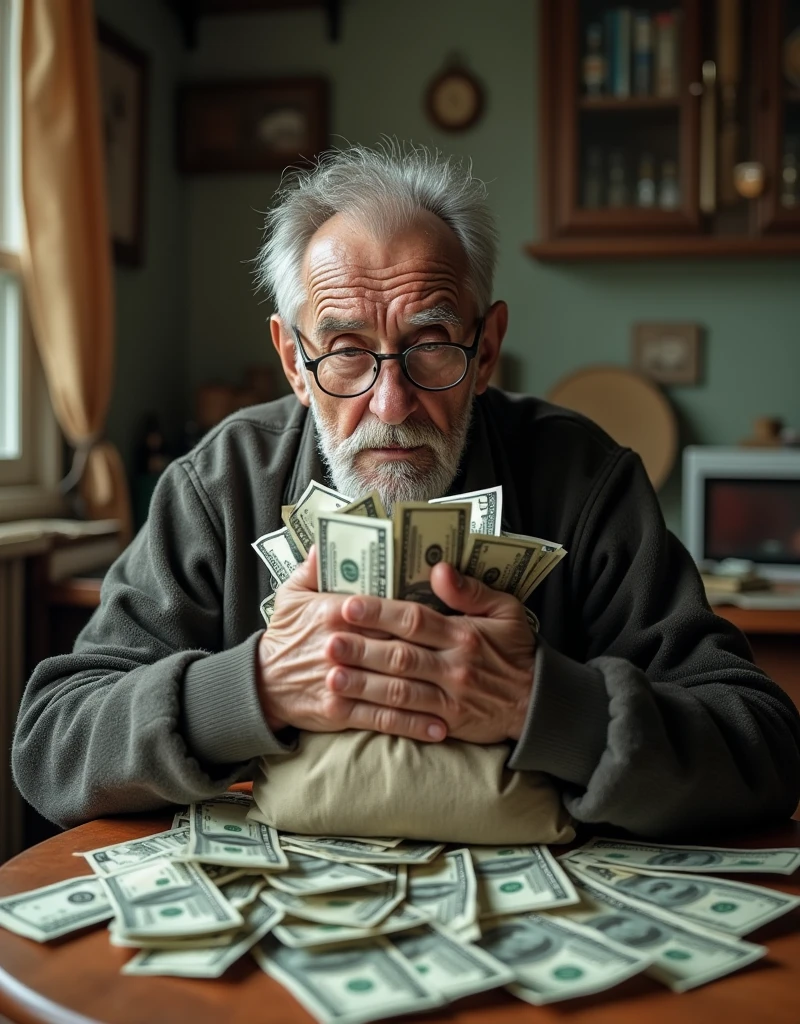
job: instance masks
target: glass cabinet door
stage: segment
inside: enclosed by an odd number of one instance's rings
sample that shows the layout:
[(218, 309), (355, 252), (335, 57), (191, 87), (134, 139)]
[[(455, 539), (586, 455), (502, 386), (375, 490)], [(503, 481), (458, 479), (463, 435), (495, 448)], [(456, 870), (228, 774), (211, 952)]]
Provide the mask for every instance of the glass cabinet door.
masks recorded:
[(562, 125), (557, 161), (564, 174), (556, 212), (557, 234), (649, 233), (695, 231), (698, 227), (698, 143), (699, 95), (696, 80), (699, 70), (699, 19), (696, 0), (641, 0), (634, 9), (609, 0), (568, 0), (560, 5), (561, 75), (562, 88), (556, 101)]
[(754, 38), (759, 49), (756, 58), (762, 98), (760, 113), (760, 157), (765, 169), (765, 189), (760, 201), (759, 216), (761, 230), (768, 232), (800, 231), (800, 0), (766, 0), (757, 17), (763, 18), (763, 24), (755, 26)]

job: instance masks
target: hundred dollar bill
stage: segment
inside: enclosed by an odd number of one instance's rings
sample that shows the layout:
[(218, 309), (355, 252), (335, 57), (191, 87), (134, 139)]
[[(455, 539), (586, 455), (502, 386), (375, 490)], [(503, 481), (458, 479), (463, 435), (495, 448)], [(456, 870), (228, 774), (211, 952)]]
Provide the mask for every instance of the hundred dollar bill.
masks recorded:
[(291, 536), (303, 556), (307, 555), (311, 547), (315, 543), (316, 531), (316, 514), (324, 512), (333, 512), (352, 503), (352, 499), (312, 480), (305, 490), (289, 516), (286, 525)]
[(339, 509), (342, 514), (374, 518), (387, 519), (387, 513), (377, 490), (372, 490), (366, 495)]
[(462, 848), (444, 854), (430, 864), (412, 867), (409, 877), (409, 902), (418, 908), (428, 911), (433, 919), (456, 934), (476, 922), (477, 915), (477, 881), (469, 850)]
[(633, 868), (674, 872), (749, 873), (771, 873), (790, 875), (800, 866), (800, 848), (742, 849), (677, 845), (654, 844), (614, 839), (594, 838), (573, 852), (582, 859), (599, 860)]
[(394, 838), (372, 837), (367, 838), (343, 836), (323, 836), (307, 834), (280, 832), (281, 843), (294, 841), (302, 844), (302, 842), (335, 840), (353, 842), (363, 845), (368, 844), (377, 849), (394, 847), (403, 842), (402, 838)]
[(0, 926), (20, 935), (38, 942), (45, 942), (85, 927), (105, 921), (113, 916), (114, 911), (98, 877), (92, 875), (78, 877), (0, 899)]
[(143, 950), (122, 966), (122, 973), (132, 975), (163, 975), (200, 978), (217, 978), (269, 933), (282, 916), (280, 911), (257, 900), (246, 914), (243, 927), (232, 933), (231, 943), (223, 947), (174, 949), (153, 949)]
[[(566, 550), (560, 545), (555, 546), (547, 542), (543, 542), (543, 554), (523, 581), (518, 595), (523, 604), (567, 554)], [(554, 550), (547, 549), (554, 546)]]
[(569, 878), (545, 846), (486, 847), (472, 846), (470, 849), (478, 881), (479, 918), (564, 906), (579, 902), (575, 889)]
[(321, 857), (289, 851), (287, 855), (289, 863), (289, 871), (270, 877), (270, 884), (281, 891), (298, 895), (308, 895), (330, 892), (394, 880), (398, 868), (378, 868), (362, 864), (348, 864), (338, 863)]
[(658, 910), (668, 910), (694, 923), (735, 936), (745, 935), (800, 905), (800, 896), (745, 883), (722, 880), (707, 876), (626, 870), (613, 864), (575, 860), (561, 859), (570, 872), (614, 891), (619, 897), (639, 905), (650, 904)]
[(284, 524), (284, 525), (288, 527), (288, 519), (291, 514), (294, 510), (296, 506), (293, 503), (288, 505), (283, 505), (281, 508), (281, 518)]
[(541, 554), (539, 545), (529, 540), (514, 539), (502, 536), (490, 537), (479, 535), (469, 535), (460, 568), (464, 575), (476, 578), (493, 589), (517, 596), (521, 585), (531, 567)]
[(186, 849), (189, 839), (189, 828), (181, 827), (172, 829), (119, 844), (114, 844), (93, 850), (74, 854), (85, 858), (94, 872), (99, 875), (107, 875), (124, 868), (158, 857), (171, 856)]
[(240, 911), (254, 903), (262, 889), (267, 885), (267, 876), (263, 875), (258, 877), (248, 874), (228, 882), (219, 884), (218, 887), (224, 896), (236, 909)]
[(242, 917), (197, 865), (162, 858), (131, 867), (99, 879), (114, 910), (117, 931), (124, 938), (153, 938), (160, 936), (174, 938), (179, 936), (221, 932), (243, 925)]
[(281, 848), (276, 830), (259, 822), (247, 818), (247, 813), (252, 804), (250, 797), (245, 794), (228, 794), (241, 796), (240, 800), (211, 801), (192, 805), (189, 844), (181, 859), (237, 867), (245, 867), (249, 870), (278, 869), (288, 868), (288, 860)]
[(517, 997), (535, 1005), (539, 1005), (604, 991), (645, 970), (652, 959), (563, 918), (537, 913), (527, 914), (494, 919), (485, 925), (483, 936), (477, 944), (513, 970), (516, 981), (507, 987)]
[(109, 941), (112, 946), (123, 948), (146, 949), (204, 949), (230, 945), (234, 932), (209, 933), (196, 936), (184, 936), (174, 938), (162, 935), (152, 938), (144, 938), (128, 939), (119, 934), (114, 921), (108, 925)]
[(502, 986), (515, 980), (515, 973), (503, 963), (478, 946), (461, 943), (445, 929), (435, 924), (431, 924), (393, 936), (389, 941), (425, 978), (426, 984), (451, 1000)]
[(297, 918), (322, 924), (337, 924), (349, 927), (373, 928), (386, 918), (404, 900), (407, 889), (406, 869), (400, 869), (395, 880), (343, 892), (299, 896), (272, 889), (261, 893), (259, 898)]
[(396, 550), (395, 557), (395, 598), (419, 602), (446, 612), (446, 607), (433, 592), (430, 582), (431, 569), (439, 562), (445, 562), (459, 568), (463, 556), (472, 509), (470, 503), (429, 504), (425, 502), (397, 502), (393, 511)]
[(464, 503), (469, 502), (472, 508), (469, 532), (473, 534), (491, 535), (496, 536), (500, 534), (501, 528), (503, 493), (502, 484), (494, 487), (441, 498), (431, 499), (430, 504)]
[(328, 837), (301, 842), (295, 840), (286, 843), (286, 849), (311, 854), (338, 862), (380, 865), (405, 864), (409, 865), (430, 863), (444, 848), (444, 844), (405, 841), (396, 847), (388, 849), (378, 848), (368, 842), (328, 838)]
[(260, 611), (267, 628), (269, 627), (275, 606), (275, 593), (273, 592), (264, 599), (260, 604)]
[(767, 948), (738, 939), (733, 939), (683, 920), (669, 911), (652, 909), (621, 898), (614, 891), (582, 877), (574, 879), (582, 903), (559, 913), (600, 933), (604, 939), (611, 939), (652, 958), (653, 962), (646, 972), (678, 993), (688, 990), (733, 972), (767, 955)]
[(386, 935), (416, 927), (429, 921), (430, 917), (428, 913), (408, 903), (401, 904), (377, 925), (368, 929), (336, 925), (299, 922), (283, 923), (275, 928), (274, 934), (283, 944), (295, 948), (308, 948), (359, 941), (379, 935)]
[(172, 830), (184, 828), (188, 828), (190, 822), (189, 807), (184, 807), (176, 811), (173, 817), (171, 829)]
[(318, 544), (318, 588), (320, 592), (368, 595), (391, 598), (393, 594), (393, 528), (391, 520), (366, 518), (338, 513), (320, 512), (317, 517), (316, 525)]
[(303, 555), (297, 547), (290, 535), (286, 527), (261, 536), (251, 545), (265, 564), (276, 588), (286, 581), (297, 566), (303, 559)]
[(392, 1016), (426, 1010), (443, 1004), (445, 999), (426, 985), (424, 979), (388, 941), (380, 937), (364, 942), (323, 950), (294, 949), (280, 945), (273, 936), (269, 936), (252, 948), (252, 954), (263, 971), (289, 990), (292, 994), (320, 1024), (359, 1024)]

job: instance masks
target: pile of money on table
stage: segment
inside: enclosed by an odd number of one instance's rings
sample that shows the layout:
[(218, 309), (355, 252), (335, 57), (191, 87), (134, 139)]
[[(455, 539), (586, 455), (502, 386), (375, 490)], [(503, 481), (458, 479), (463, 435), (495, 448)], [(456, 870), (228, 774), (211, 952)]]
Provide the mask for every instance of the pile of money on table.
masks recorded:
[[(376, 491), (354, 500), (312, 480), (296, 504), (282, 508), (284, 527), (258, 538), (252, 545), (265, 563), (275, 588), (282, 585), (316, 542), (318, 549), (318, 587), (320, 592), (351, 593), (417, 601), (445, 610), (430, 587), (430, 568), (441, 560), (458, 568), (466, 575), (476, 577), (492, 588), (512, 594), (524, 603), (567, 553), (561, 544), (533, 537), (502, 532), (502, 486), (421, 502), (397, 502), (389, 519)], [(268, 626), (274, 610), (275, 591), (261, 603), (261, 612)], [(528, 613), (529, 622), (536, 629), (535, 615)]]
[(230, 793), (177, 813), (169, 831), (80, 854), (95, 873), (0, 899), (0, 925), (32, 940), (45, 941), (107, 920), (110, 943), (137, 950), (122, 968), (123, 974), (215, 978), (248, 953), (319, 1021), (352, 1024), (440, 1006), (470, 994), (502, 986), (535, 1006), (605, 990), (643, 971), (678, 993), (726, 975), (764, 956), (767, 950), (740, 937), (798, 906), (800, 898), (768, 888), (711, 877), (710, 872), (790, 874), (800, 866), (799, 849), (736, 850), (658, 845), (597, 838), (557, 859), (543, 846), (456, 848), (392, 838), (359, 839), (282, 834), (247, 817), (252, 800), (247, 793)]

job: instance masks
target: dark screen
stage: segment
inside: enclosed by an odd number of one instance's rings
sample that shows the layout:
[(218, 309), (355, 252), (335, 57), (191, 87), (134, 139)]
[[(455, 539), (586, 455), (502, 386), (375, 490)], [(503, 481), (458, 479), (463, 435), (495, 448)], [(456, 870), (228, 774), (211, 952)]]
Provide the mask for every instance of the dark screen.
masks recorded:
[(705, 480), (705, 536), (704, 553), (706, 558), (717, 560), (733, 557), (765, 563), (800, 564), (800, 479), (785, 480), (741, 479), (731, 480), (715, 478)]

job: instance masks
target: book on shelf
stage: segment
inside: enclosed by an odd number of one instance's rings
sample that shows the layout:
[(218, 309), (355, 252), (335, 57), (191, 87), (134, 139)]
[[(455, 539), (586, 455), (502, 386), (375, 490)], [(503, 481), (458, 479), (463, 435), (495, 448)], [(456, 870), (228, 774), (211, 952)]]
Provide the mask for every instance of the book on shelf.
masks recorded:
[(666, 11), (655, 15), (654, 64), (654, 74), (655, 96), (667, 98), (677, 97), (679, 90), (679, 70), (680, 66), (678, 33), (680, 11)]
[(633, 80), (632, 91), (635, 96), (647, 96), (652, 93), (653, 77), (653, 21), (649, 13), (638, 11), (634, 18), (633, 29)]

